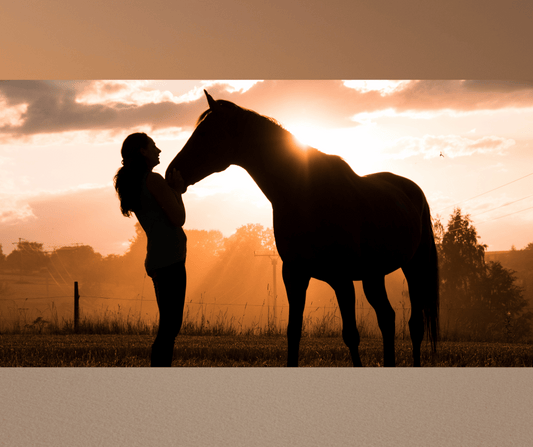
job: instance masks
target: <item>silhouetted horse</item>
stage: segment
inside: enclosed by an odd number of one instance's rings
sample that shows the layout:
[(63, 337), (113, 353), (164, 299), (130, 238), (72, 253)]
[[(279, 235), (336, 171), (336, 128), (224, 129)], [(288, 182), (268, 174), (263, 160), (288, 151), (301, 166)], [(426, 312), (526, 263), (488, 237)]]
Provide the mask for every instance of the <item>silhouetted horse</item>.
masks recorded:
[(169, 165), (167, 173), (174, 168), (180, 171), (187, 187), (213, 173), (223, 171), (232, 164), (240, 166), (248, 172), (272, 204), (275, 240), (283, 265), (282, 272), (289, 303), (288, 342), (288, 366), (297, 366), (306, 292), (311, 277), (327, 282), (335, 290), (343, 323), (342, 335), (355, 366), (362, 366), (358, 350), (360, 340), (355, 318), (355, 295), (353, 281), (362, 280), (366, 297), (375, 310), (383, 339), (385, 366), (395, 366), (395, 313), (387, 298), (384, 277), (398, 268), (402, 269), (408, 282), (411, 305), (409, 325), (413, 348), (414, 366), (420, 366), (420, 349), (426, 327), (435, 353), (438, 335), (438, 264), (429, 208), (424, 194), (414, 181), (386, 172), (359, 177), (341, 157), (325, 154), (313, 148), (302, 146), (292, 135), (273, 120), (224, 100), (216, 101), (205, 92), (210, 106), (199, 118), (195, 130), (183, 148)]

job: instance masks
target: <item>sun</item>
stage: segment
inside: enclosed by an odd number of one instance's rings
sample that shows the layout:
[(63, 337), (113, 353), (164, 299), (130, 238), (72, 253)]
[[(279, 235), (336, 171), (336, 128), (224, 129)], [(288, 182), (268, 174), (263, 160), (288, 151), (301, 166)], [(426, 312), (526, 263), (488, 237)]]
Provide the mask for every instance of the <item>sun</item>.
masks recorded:
[(298, 123), (294, 124), (286, 125), (285, 127), (289, 132), (295, 136), (298, 141), (304, 145), (314, 147), (318, 149), (320, 148), (316, 145), (320, 144), (324, 137), (324, 130), (319, 127), (304, 123)]
[(359, 126), (340, 128), (328, 128), (313, 124), (299, 122), (301, 123), (289, 123), (284, 126), (305, 147), (310, 146), (328, 154), (337, 155), (341, 156), (352, 168), (358, 175), (364, 175), (381, 170), (379, 166), (383, 163), (383, 156), (382, 149), (384, 146), (384, 142), (382, 138), (373, 126), (357, 125)]

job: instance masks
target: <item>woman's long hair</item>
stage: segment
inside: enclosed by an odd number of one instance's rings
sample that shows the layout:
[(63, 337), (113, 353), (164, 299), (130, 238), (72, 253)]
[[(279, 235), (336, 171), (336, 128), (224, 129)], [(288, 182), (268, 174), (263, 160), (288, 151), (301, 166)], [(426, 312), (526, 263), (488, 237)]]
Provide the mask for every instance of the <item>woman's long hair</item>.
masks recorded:
[(132, 212), (136, 209), (140, 207), (140, 197), (143, 177), (149, 170), (144, 157), (139, 150), (146, 148), (149, 142), (149, 138), (147, 134), (143, 133), (135, 133), (128, 136), (123, 142), (121, 152), (123, 166), (119, 169), (114, 177), (114, 185), (120, 201), (120, 208), (123, 215), (130, 218)]

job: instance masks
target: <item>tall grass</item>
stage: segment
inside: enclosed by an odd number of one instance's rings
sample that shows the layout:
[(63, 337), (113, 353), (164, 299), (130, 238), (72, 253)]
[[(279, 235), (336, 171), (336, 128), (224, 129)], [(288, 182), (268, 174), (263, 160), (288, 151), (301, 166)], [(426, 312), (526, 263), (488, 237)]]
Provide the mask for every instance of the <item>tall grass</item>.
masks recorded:
[[(13, 306), (6, 312), (0, 312), (0, 334), (21, 334), (28, 333), (51, 334), (119, 334), (156, 335), (158, 327), (158, 315), (146, 313), (142, 316), (128, 308), (124, 308), (118, 305), (116, 310), (110, 310), (107, 306), (91, 313), (82, 313), (76, 330), (73, 318), (60, 317), (53, 301), (45, 311), (31, 311)], [(247, 304), (243, 306), (242, 313), (229, 314), (228, 308), (220, 310), (203, 302), (203, 295), (198, 303), (185, 306), (183, 322), (180, 333), (184, 335), (231, 336), (243, 335), (272, 336), (285, 336), (287, 321), (286, 308), (282, 308), (277, 320), (266, 318), (269, 309), (264, 301), (258, 315), (252, 318), (248, 314), (249, 308)], [(342, 323), (339, 310), (332, 298), (328, 305), (307, 308), (304, 315), (302, 337), (341, 337)], [(362, 338), (379, 338), (380, 334), (366, 324), (369, 315), (358, 317), (358, 328)]]
[[(118, 305), (116, 310), (102, 307), (90, 313), (82, 313), (76, 330), (73, 318), (61, 317), (53, 301), (44, 311), (32, 310), (14, 305), (6, 310), (0, 312), (0, 334), (113, 334), (136, 335), (156, 335), (158, 328), (158, 314), (145, 312), (143, 315)], [(282, 308), (276, 320), (267, 318), (268, 308), (264, 301), (257, 316), (250, 318), (248, 305), (243, 305), (242, 313), (230, 314), (227, 307), (223, 310), (204, 302), (201, 295), (199, 303), (189, 303), (185, 306), (183, 323), (180, 334), (195, 336), (285, 336), (288, 318), (286, 308)], [(314, 306), (311, 302), (306, 308), (303, 320), (302, 337), (319, 338), (340, 338), (342, 334), (342, 320), (334, 296), (326, 305)], [(498, 342), (513, 343), (512, 336), (501, 339), (464, 330), (459, 332), (456, 326), (443, 321), (441, 327), (441, 341), (460, 342)], [(362, 339), (381, 339), (381, 333), (377, 326), (374, 309), (367, 308), (362, 311), (359, 307), (356, 311), (357, 328)], [(410, 309), (401, 301), (402, 308), (396, 309), (396, 339), (410, 342), (408, 323)], [(519, 340), (530, 344), (532, 340)]]
[[(0, 319), (0, 366), (149, 366), (151, 345), (158, 328), (156, 315), (139, 315), (119, 306), (117, 310), (102, 309), (90, 315), (82, 315), (76, 331), (73, 319), (60, 318), (53, 302), (47, 311), (36, 314), (14, 307)], [(287, 353), (286, 322), (282, 312), (277, 321), (266, 319), (263, 309), (251, 323), (244, 324), (249, 307), (245, 305), (241, 314), (233, 315), (203, 303), (199, 307), (186, 306), (183, 327), (177, 340), (174, 366), (285, 366)], [(503, 343), (455, 342), (443, 340), (434, 358), (428, 343), (422, 345), (422, 363), (427, 366), (500, 367), (533, 366), (533, 345)], [(300, 366), (328, 367), (351, 366), (351, 359), (341, 337), (342, 324), (338, 308), (334, 306), (310, 306), (305, 312), (300, 349)], [(364, 366), (382, 366), (383, 356), (381, 333), (372, 326), (373, 310), (357, 315), (358, 328), (362, 338), (359, 351)], [(397, 312), (397, 333), (396, 354), (397, 366), (412, 366), (411, 343), (405, 333), (409, 309), (402, 313)]]

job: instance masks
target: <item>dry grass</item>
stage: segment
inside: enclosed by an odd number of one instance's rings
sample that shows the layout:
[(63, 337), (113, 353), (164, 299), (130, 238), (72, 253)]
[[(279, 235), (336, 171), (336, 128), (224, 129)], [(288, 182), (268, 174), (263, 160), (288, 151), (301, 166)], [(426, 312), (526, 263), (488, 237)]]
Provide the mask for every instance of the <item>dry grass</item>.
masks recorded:
[[(45, 316), (30, 315), (14, 308), (0, 320), (0, 366), (129, 366), (136, 367), (148, 366), (151, 346), (158, 328), (156, 318), (143, 318), (119, 307), (115, 312), (108, 309), (80, 318), (77, 330), (72, 319), (59, 318), (53, 302)], [(246, 306), (238, 318), (204, 304), (198, 307), (186, 307), (182, 329), (177, 339), (173, 366), (212, 366), (279, 367), (285, 365), (287, 352), (286, 323), (273, 324), (259, 314), (259, 318), (246, 325)], [(426, 366), (449, 367), (500, 367), (533, 366), (533, 344), (485, 343), (444, 338), (439, 344), (438, 356), (432, 357), (428, 344), (423, 345), (422, 364)], [(308, 309), (304, 317), (299, 365), (317, 367), (341, 367), (352, 366), (349, 353), (341, 338), (341, 319), (336, 306), (321, 306)], [(381, 334), (368, 323), (374, 315), (358, 315), (358, 328), (362, 339), (359, 352), (364, 366), (382, 367), (382, 347)], [(407, 312), (397, 314), (397, 331), (396, 354), (397, 366), (412, 366), (412, 350), (406, 325)]]
[[(149, 366), (149, 357), (153, 336), (147, 335), (88, 334), (62, 335), (0, 335), (0, 367), (145, 367)], [(173, 366), (199, 367), (285, 367), (287, 351), (285, 336), (193, 336), (181, 334), (177, 337)], [(497, 343), (444, 342), (439, 345), (438, 355), (433, 359), (428, 346), (423, 346), (422, 357), (422, 366), (450, 367), (533, 367), (533, 345), (509, 345)], [(307, 337), (302, 339), (300, 349), (300, 367), (348, 367), (352, 364), (348, 351), (341, 339), (337, 337), (315, 338)], [(360, 354), (364, 367), (382, 367), (382, 342), (377, 339), (363, 339), (360, 346)], [(408, 367), (412, 366), (410, 342), (398, 341), (396, 345), (397, 367)]]

